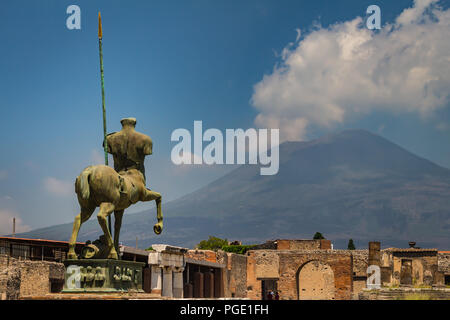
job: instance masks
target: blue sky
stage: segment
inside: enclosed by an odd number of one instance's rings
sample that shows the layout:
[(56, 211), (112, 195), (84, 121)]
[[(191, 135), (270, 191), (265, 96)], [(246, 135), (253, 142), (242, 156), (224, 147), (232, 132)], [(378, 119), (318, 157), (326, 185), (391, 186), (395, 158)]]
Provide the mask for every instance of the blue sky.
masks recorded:
[[(285, 136), (289, 140), (307, 140), (348, 128), (363, 128), (379, 134), (413, 152), (450, 169), (450, 111), (447, 97), (450, 89), (434, 84), (435, 96), (444, 99), (438, 103), (431, 101), (425, 112), (419, 102), (408, 107), (408, 92), (398, 94), (405, 99), (384, 98), (385, 92), (365, 100), (345, 88), (340, 95), (327, 92), (329, 79), (316, 77), (317, 67), (295, 79), (295, 53), (303, 54), (308, 43), (314, 44), (314, 35), (322, 35), (325, 40), (346, 32), (351, 36), (359, 36), (354, 31), (331, 29), (358, 17), (366, 18), (366, 8), (373, 3), (381, 7), (382, 25), (393, 24), (402, 11), (413, 6), (413, 1), (400, 0), (396, 1), (286, 1), (261, 0), (231, 1), (65, 1), (57, 0), (35, 1), (16, 1), (8, 0), (0, 2), (0, 114), (1, 119), (0, 196), (0, 234), (9, 232), (8, 223), (13, 215), (20, 219), (19, 231), (72, 221), (79, 210), (72, 183), (83, 168), (102, 159), (102, 121), (97, 29), (97, 13), (102, 12), (105, 85), (108, 132), (120, 130), (120, 118), (132, 116), (138, 119), (137, 130), (150, 135), (154, 142), (154, 154), (146, 159), (148, 185), (163, 194), (165, 201), (174, 199), (200, 187), (231, 170), (232, 166), (174, 166), (170, 160), (170, 152), (174, 144), (170, 139), (171, 132), (178, 128), (193, 129), (193, 120), (203, 120), (203, 128), (245, 128), (270, 126), (274, 122), (290, 128), (288, 120), (297, 119)], [(286, 80), (274, 77), (283, 67), (289, 66), (295, 89), (298, 80), (302, 100), (319, 88), (324, 90), (324, 105), (331, 107), (312, 113), (315, 104), (293, 105), (289, 101), (282, 109)], [(66, 7), (76, 3), (81, 9), (81, 30), (69, 30), (66, 26)], [(448, 73), (448, 52), (439, 46), (435, 58), (444, 64), (438, 69)], [(385, 37), (387, 47), (392, 41), (391, 33), (384, 35), (378, 31), (371, 32), (381, 34), (368, 41), (380, 44)], [(429, 65), (430, 73), (421, 73), (427, 65), (424, 60), (420, 75), (441, 79), (441, 74)], [(351, 69), (359, 65), (345, 63), (348, 73), (338, 73), (344, 82), (352, 77)], [(445, 25), (430, 31), (438, 38), (447, 29)], [(331, 72), (337, 72), (341, 66), (336, 59), (329, 63)], [(449, 1), (440, 1), (440, 12), (447, 12)], [(318, 54), (318, 61), (311, 61), (321, 66), (328, 62)], [(129, 211), (134, 212), (147, 208), (149, 204), (142, 204)], [(408, 31), (403, 31), (402, 37), (408, 39)], [(416, 7), (431, 1), (421, 0)], [(297, 29), (301, 29), (301, 37), (297, 39)], [(433, 21), (423, 24), (433, 28)], [(311, 79), (311, 86), (301, 85)], [(338, 103), (349, 102), (344, 107)]]

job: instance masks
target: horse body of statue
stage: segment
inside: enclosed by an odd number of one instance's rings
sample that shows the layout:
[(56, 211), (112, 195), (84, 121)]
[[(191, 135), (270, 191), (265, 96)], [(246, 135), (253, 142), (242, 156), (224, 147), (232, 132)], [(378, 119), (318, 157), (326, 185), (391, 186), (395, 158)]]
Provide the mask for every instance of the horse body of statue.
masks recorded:
[[(68, 259), (77, 259), (74, 249), (76, 241), (81, 224), (90, 218), (96, 207), (100, 208), (97, 218), (106, 238), (107, 251), (106, 259), (118, 259), (118, 246), (122, 217), (125, 209), (139, 201), (156, 201), (158, 222), (154, 225), (154, 233), (161, 234), (163, 226), (163, 218), (161, 208), (161, 194), (146, 188), (143, 163), (145, 155), (152, 154), (152, 143), (150, 137), (134, 131), (134, 126), (137, 121), (133, 118), (126, 118), (121, 121), (123, 128), (121, 132), (112, 134), (107, 136), (108, 150), (114, 157), (116, 170), (106, 165), (99, 165), (86, 167), (75, 181), (75, 191), (77, 195), (81, 211), (75, 218), (72, 235), (69, 244)], [(114, 212), (115, 223), (114, 242), (107, 224), (107, 217)], [(130, 159), (126, 156), (130, 154)]]

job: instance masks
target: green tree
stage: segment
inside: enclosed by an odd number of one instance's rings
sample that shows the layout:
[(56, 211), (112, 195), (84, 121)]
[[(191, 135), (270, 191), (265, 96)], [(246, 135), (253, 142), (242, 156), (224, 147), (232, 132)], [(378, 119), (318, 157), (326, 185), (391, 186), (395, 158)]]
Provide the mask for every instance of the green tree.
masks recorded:
[(210, 235), (208, 240), (203, 240), (195, 247), (201, 250), (212, 250), (216, 251), (224, 246), (228, 245), (228, 243), (227, 239), (221, 239), (217, 237), (211, 236)]
[(316, 232), (313, 237), (314, 240), (318, 240), (325, 239), (325, 238), (320, 232)]
[(347, 249), (350, 250), (354, 250), (356, 249), (354, 243), (352, 239), (349, 239), (348, 245)]

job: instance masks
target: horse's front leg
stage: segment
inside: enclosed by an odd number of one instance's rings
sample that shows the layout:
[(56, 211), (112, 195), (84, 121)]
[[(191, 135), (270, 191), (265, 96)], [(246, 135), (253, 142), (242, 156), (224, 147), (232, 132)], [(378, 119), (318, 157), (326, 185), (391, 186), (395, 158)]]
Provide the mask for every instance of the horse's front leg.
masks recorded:
[(162, 233), (163, 227), (163, 216), (161, 208), (161, 205), (162, 197), (160, 193), (146, 189), (146, 192), (143, 201), (150, 201), (155, 200), (157, 208), (157, 221), (158, 221), (154, 226), (154, 233), (158, 235)]
[(115, 220), (114, 218), (115, 223), (114, 230), (114, 246), (117, 253), (119, 252), (119, 240), (120, 232), (124, 210), (116, 210), (115, 212), (114, 210), (114, 214)]
[(69, 243), (69, 250), (67, 255), (68, 259), (77, 259), (77, 256), (75, 252), (76, 241), (81, 225), (89, 219), (95, 209), (95, 207), (91, 208), (81, 208), (81, 212), (75, 218), (73, 226), (73, 230)]
[(111, 234), (108, 227), (107, 222), (107, 217), (113, 212), (115, 208), (114, 204), (105, 202), (104, 202), (102, 203), (101, 203), (99, 212), (97, 216), (100, 225), (104, 233), (106, 239), (109, 252), (108, 259), (118, 259), (118, 255), (114, 247), (114, 245)]

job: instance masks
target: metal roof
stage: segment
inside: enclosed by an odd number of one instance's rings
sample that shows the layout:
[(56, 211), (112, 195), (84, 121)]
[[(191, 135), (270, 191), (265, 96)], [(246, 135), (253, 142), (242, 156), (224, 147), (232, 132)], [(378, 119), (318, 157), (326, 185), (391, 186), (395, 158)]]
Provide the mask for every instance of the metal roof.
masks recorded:
[[(16, 241), (37, 242), (44, 242), (49, 244), (53, 243), (54, 244), (68, 245), (69, 242), (67, 241), (50, 240), (46, 239), (39, 239), (27, 238), (7, 237), (1, 237), (0, 235), (0, 240), (12, 241)], [(76, 242), (76, 244), (80, 245), (84, 245), (86, 243), (82, 242)]]

